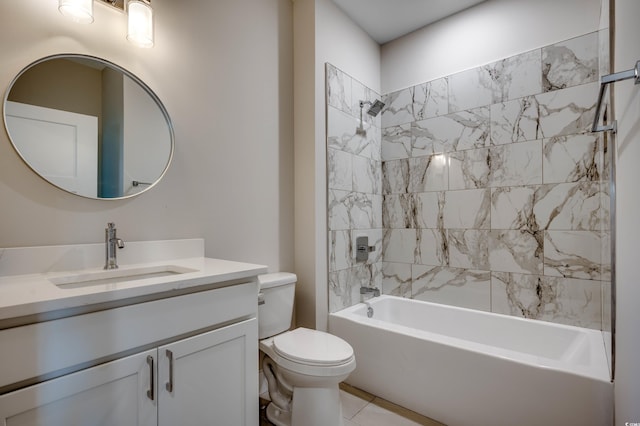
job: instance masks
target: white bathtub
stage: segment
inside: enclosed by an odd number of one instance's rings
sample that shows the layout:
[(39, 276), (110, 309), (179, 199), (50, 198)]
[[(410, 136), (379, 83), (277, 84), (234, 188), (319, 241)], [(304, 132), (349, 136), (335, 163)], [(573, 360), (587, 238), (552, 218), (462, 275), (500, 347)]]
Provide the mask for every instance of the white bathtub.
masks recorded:
[(371, 319), (366, 316), (367, 307), (363, 303), (329, 315), (329, 331), (353, 345), (358, 366), (346, 381), (352, 385), (451, 426), (465, 425), (482, 426), (530, 426), (581, 425), (605, 426), (613, 423), (613, 387), (610, 378), (602, 335), (599, 331), (555, 324), (382, 295), (369, 301), (375, 313)]

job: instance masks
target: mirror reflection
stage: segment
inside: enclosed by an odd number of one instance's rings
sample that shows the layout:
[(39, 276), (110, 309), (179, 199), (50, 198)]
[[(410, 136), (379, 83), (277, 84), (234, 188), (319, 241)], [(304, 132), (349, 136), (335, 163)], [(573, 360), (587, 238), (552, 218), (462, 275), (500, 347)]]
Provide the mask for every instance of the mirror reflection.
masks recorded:
[(166, 110), (155, 94), (139, 79), (119, 66), (98, 58), (80, 55), (56, 55), (39, 60), (25, 68), (14, 80), (7, 92), (4, 108), (5, 124), (14, 147), (26, 163), (39, 175), (59, 188), (84, 197), (104, 199), (126, 198), (142, 192), (154, 185), (165, 173), (173, 154), (173, 130)]

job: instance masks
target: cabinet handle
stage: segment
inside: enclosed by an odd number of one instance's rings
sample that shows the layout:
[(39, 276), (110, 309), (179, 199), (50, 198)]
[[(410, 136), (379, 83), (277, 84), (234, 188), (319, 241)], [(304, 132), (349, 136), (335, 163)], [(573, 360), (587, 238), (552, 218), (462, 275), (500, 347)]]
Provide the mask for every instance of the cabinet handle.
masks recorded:
[(152, 402), (155, 399), (154, 394), (155, 385), (154, 380), (154, 359), (150, 354), (146, 359), (149, 366), (150, 378), (150, 388), (147, 392), (147, 396)]
[(174, 366), (173, 365), (173, 355), (172, 351), (168, 350), (166, 350), (166, 355), (169, 361), (169, 380), (166, 384), (166, 389), (169, 393), (173, 392), (173, 370)]

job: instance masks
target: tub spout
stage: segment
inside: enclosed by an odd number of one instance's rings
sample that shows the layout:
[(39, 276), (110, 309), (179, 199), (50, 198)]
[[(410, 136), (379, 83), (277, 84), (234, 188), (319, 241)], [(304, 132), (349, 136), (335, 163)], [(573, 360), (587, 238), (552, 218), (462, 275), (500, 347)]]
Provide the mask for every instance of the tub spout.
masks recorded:
[(361, 295), (372, 294), (374, 298), (380, 296), (380, 291), (378, 288), (372, 287), (366, 287), (362, 286), (361, 288), (360, 286), (360, 293)]

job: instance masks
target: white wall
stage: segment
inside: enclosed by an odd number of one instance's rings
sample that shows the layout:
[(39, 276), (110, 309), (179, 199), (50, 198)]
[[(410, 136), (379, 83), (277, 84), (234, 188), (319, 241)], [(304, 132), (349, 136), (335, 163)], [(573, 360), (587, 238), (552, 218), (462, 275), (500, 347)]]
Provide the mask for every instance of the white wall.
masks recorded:
[(40, 57), (61, 52), (85, 53), (102, 57), (123, 66), (144, 80), (164, 102), (175, 126), (176, 148), (173, 162), (165, 177), (156, 187), (140, 196), (127, 201), (96, 201), (73, 196), (51, 186), (32, 173), (14, 151), (5, 132), (0, 133), (0, 247), (102, 242), (107, 221), (115, 222), (124, 241), (203, 237), (206, 242), (206, 255), (265, 264), (272, 270), (291, 270), (293, 266), (293, 211), (292, 6), (290, 0), (154, 0), (156, 46), (150, 50), (137, 48), (126, 41), (126, 18), (122, 13), (96, 3), (94, 24), (79, 25), (58, 14), (56, 0), (22, 0), (17, 2), (0, 1), (0, 60), (0, 87), (4, 91), (14, 75), (30, 62)]
[[(617, 197), (616, 211), (617, 225), (616, 264), (617, 271), (616, 344), (615, 402), (616, 418), (616, 425), (623, 425), (627, 422), (640, 423), (640, 321), (640, 275), (638, 271), (638, 243), (640, 239), (640, 193), (637, 188), (640, 177), (640, 170), (638, 163), (640, 156), (640, 86), (634, 86), (632, 81), (614, 83), (615, 97), (615, 116), (618, 122), (616, 191)], [(640, 46), (637, 35), (637, 23), (640, 16), (640, 3), (636, 0), (615, 0), (615, 60), (614, 71), (618, 72), (633, 68), (640, 57)]]
[(544, 0), (540, 1), (524, 0), (490, 0), (383, 45), (381, 51), (381, 87), (384, 94), (485, 64), (507, 57), (597, 30), (600, 23), (600, 0)]
[(296, 301), (296, 318), (299, 325), (326, 330), (328, 310), (327, 241), (326, 156), (325, 67), (325, 63), (330, 62), (367, 86), (379, 92), (380, 84), (380, 53), (378, 44), (356, 25), (330, 0), (294, 0), (295, 112), (295, 192), (296, 196), (295, 257), (295, 269), (299, 277)]
[(322, 94), (324, 106), (324, 63), (329, 62), (365, 85), (379, 93), (381, 76), (380, 63), (380, 46), (355, 24), (330, 0), (316, 0), (316, 75), (321, 78), (316, 79), (318, 94)]
[(295, 247), (294, 268), (298, 278), (295, 304), (297, 325), (315, 328), (316, 322), (316, 312), (323, 310), (316, 306), (316, 293), (322, 285), (316, 288), (317, 274), (322, 274), (316, 258), (322, 254), (316, 223), (322, 218), (317, 199), (321, 197), (316, 191), (316, 167), (315, 116), (316, 105), (315, 92), (315, 0), (294, 0), (294, 135), (295, 221), (294, 243)]

